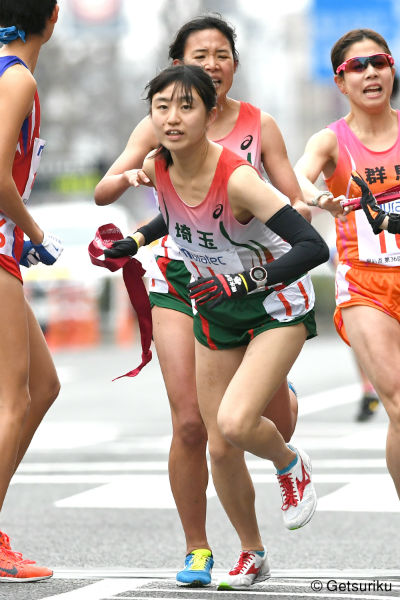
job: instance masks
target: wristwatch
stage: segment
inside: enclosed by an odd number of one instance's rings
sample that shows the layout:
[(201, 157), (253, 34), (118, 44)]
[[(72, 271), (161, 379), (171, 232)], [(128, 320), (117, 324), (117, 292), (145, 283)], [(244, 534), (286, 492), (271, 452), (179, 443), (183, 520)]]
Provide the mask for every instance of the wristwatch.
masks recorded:
[(267, 272), (265, 268), (261, 266), (256, 266), (251, 268), (249, 272), (250, 278), (256, 285), (256, 289), (266, 288), (267, 278)]

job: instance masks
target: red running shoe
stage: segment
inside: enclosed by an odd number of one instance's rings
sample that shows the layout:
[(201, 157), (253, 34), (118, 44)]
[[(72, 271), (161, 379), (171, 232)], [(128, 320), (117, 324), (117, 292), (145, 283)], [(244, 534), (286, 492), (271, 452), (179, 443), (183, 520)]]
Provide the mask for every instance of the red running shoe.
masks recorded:
[(45, 567), (40, 567), (35, 564), (34, 561), (25, 560), (20, 553), (11, 551), (3, 546), (0, 546), (0, 582), (22, 582), (35, 581), (52, 577), (53, 571)]

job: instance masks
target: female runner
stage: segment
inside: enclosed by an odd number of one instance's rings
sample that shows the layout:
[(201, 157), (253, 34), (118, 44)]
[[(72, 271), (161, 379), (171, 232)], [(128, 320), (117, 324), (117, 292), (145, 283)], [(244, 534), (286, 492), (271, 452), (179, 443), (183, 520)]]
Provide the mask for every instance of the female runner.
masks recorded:
[[(50, 234), (45, 234), (32, 218), (25, 206), (31, 191), (45, 141), (39, 138), (40, 116), (40, 105), (33, 74), (42, 45), (51, 37), (58, 15), (57, 0), (26, 0), (19, 2), (12, 0), (0, 0), (0, 41), (4, 44), (0, 51), (0, 218), (0, 292), (2, 299), (0, 324), (0, 510), (12, 476), (23, 457), (38, 426), (59, 392), (59, 382), (52, 359), (39, 326), (24, 296), (19, 262), (29, 266), (39, 260), (51, 265), (63, 251), (59, 240)], [(23, 558), (21, 554), (11, 550), (8, 536), (0, 531), (0, 582), (25, 582), (51, 577), (52, 571)], [(29, 240), (24, 243), (24, 232)]]
[(315, 336), (315, 321), (306, 290), (309, 286), (307, 270), (327, 260), (329, 252), (323, 240), (307, 221), (288, 205), (288, 200), (263, 180), (249, 163), (222, 146), (208, 140), (206, 130), (216, 116), (216, 94), (212, 80), (199, 66), (180, 65), (167, 68), (148, 84), (151, 122), (161, 147), (143, 163), (143, 171), (157, 189), (161, 212), (169, 233), (177, 244), (194, 281), (190, 285), (190, 297), (195, 300), (197, 309), (194, 319), (196, 378), (200, 411), (207, 429), (213, 479), (218, 495), (241, 541), (242, 550), (235, 566), (219, 583), (219, 589), (244, 589), (269, 577), (269, 566), (258, 528), (254, 505), (255, 493), (244, 459), (244, 450), (272, 461), (275, 465), (284, 503), (282, 516), (288, 529), (302, 528), (311, 518), (316, 508), (316, 496), (311, 480), (311, 462), (305, 452), (287, 445), (273, 422), (262, 416), (264, 409), (281, 385), (307, 338)]
[[(400, 497), (400, 376), (398, 368), (400, 357), (400, 236), (395, 228), (380, 231), (372, 229), (364, 210), (353, 211), (345, 216), (340, 201), (344, 198), (358, 197), (363, 186), (368, 184), (373, 193), (383, 192), (397, 185), (400, 171), (400, 113), (392, 108), (390, 102), (395, 72), (393, 59), (387, 43), (381, 35), (370, 29), (356, 29), (345, 34), (334, 45), (331, 54), (335, 82), (340, 92), (348, 97), (350, 113), (311, 137), (296, 168), (304, 192), (309, 203), (330, 211), (336, 219), (337, 245), (340, 260), (336, 275), (336, 309), (334, 319), (338, 333), (352, 347), (360, 364), (376, 390), (387, 412), (389, 419), (386, 452), (388, 468)], [(322, 171), (329, 191), (320, 191), (313, 185)], [(394, 200), (388, 210), (398, 213), (400, 209), (400, 200)], [(385, 229), (385, 222), (381, 221), (377, 226)]]
[[(171, 486), (186, 538), (187, 553), (184, 569), (177, 574), (177, 584), (182, 585), (206, 585), (210, 583), (213, 560), (206, 532), (206, 493), (208, 474), (206, 455), (207, 434), (199, 412), (196, 390), (194, 356), (193, 313), (186, 286), (190, 280), (190, 275), (175, 244), (170, 237), (162, 237), (163, 224), (161, 219), (161, 231), (149, 224), (134, 235), (138, 242), (128, 238), (117, 251), (110, 251), (108, 256), (134, 255), (139, 245), (162, 236), (155, 250), (158, 265), (150, 275), (150, 296), (152, 307), (154, 340), (171, 407), (173, 431), (169, 460), (169, 471)], [(211, 76), (217, 91), (217, 116), (208, 129), (208, 136), (246, 159), (259, 169), (264, 167), (272, 183), (291, 200), (293, 206), (303, 211), (304, 217), (309, 218), (309, 210), (302, 200), (301, 192), (289, 162), (281, 133), (272, 117), (247, 103), (236, 101), (228, 96), (239, 61), (235, 43), (236, 33), (225, 20), (215, 14), (195, 18), (182, 26), (170, 47), (169, 55), (173, 63), (198, 64)], [(96, 203), (102, 205), (115, 201), (132, 185), (136, 184), (136, 174), (148, 152), (159, 145), (148, 116), (133, 131), (125, 149), (96, 187), (95, 196)], [(290, 390), (284, 381), (267, 408), (267, 414), (275, 423), (287, 442), (291, 439), (297, 421), (297, 401), (294, 391)], [(146, 185), (146, 176), (139, 171), (139, 182)], [(308, 290), (311, 302), (312, 291)]]

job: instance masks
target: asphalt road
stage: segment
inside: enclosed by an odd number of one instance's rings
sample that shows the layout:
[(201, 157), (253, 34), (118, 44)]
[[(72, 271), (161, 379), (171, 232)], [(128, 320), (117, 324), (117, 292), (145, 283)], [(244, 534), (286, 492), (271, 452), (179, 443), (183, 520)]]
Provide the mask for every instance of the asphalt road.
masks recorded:
[[(331, 330), (306, 345), (290, 376), (298, 389), (301, 414), (294, 442), (308, 450), (313, 460), (314, 479), (319, 499), (318, 512), (305, 528), (291, 533), (281, 525), (280, 496), (272, 468), (267, 462), (249, 457), (249, 465), (257, 491), (257, 510), (264, 542), (269, 552), (273, 578), (245, 593), (217, 592), (215, 586), (205, 590), (177, 589), (173, 578), (184, 562), (184, 540), (168, 484), (167, 459), (170, 436), (169, 411), (156, 356), (136, 379), (110, 380), (131, 368), (139, 362), (140, 348), (103, 347), (84, 351), (58, 352), (55, 357), (63, 385), (62, 393), (40, 429), (11, 486), (2, 515), (2, 528), (11, 536), (13, 548), (55, 569), (55, 578), (32, 584), (0, 584), (1, 600), (98, 600), (150, 598), (208, 599), (224, 596), (251, 599), (265, 594), (279, 598), (392, 598), (400, 596), (400, 506), (385, 467), (384, 450), (387, 421), (383, 408), (371, 423), (357, 424), (354, 420), (360, 390), (351, 353)], [(210, 483), (209, 490), (208, 529), (215, 560), (214, 576), (233, 565), (239, 552), (238, 542)]]

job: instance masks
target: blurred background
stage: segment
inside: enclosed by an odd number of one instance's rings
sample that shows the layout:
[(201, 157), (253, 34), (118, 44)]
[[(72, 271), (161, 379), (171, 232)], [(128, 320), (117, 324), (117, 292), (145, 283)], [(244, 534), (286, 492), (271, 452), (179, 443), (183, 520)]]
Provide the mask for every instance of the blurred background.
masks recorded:
[[(329, 56), (333, 43), (348, 30), (361, 27), (372, 27), (385, 37), (396, 60), (400, 55), (400, 1), (391, 0), (245, 0), (59, 0), (60, 16), (53, 38), (43, 48), (36, 73), (42, 108), (41, 133), (47, 144), (30, 201), (30, 209), (42, 227), (60, 235), (65, 244), (64, 254), (52, 269), (40, 266), (24, 271), (27, 293), (52, 348), (94, 346), (104, 341), (130, 345), (136, 334), (135, 323), (120, 275), (91, 266), (86, 249), (99, 225), (113, 221), (125, 235), (137, 225), (154, 215), (155, 207), (152, 192), (147, 189), (127, 193), (116, 203), (108, 207), (95, 207), (93, 199), (93, 188), (124, 147), (133, 128), (148, 111), (142, 93), (148, 80), (167, 64), (168, 47), (175, 33), (184, 22), (205, 12), (220, 12), (236, 29), (240, 63), (230, 96), (255, 104), (275, 118), (284, 136), (292, 164), (299, 158), (310, 135), (347, 112), (347, 103), (334, 84)], [(330, 322), (334, 304), (333, 272), (327, 264), (313, 273), (317, 295), (320, 326)], [(312, 221), (333, 245), (333, 220), (317, 208)], [(395, 98), (392, 106), (399, 107)]]

